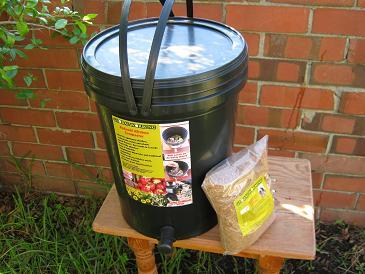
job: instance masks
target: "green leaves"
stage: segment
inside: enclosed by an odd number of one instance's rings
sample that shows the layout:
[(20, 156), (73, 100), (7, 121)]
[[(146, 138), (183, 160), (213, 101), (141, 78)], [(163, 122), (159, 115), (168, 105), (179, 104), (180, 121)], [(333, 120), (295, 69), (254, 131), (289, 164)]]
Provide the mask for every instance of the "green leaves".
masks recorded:
[[(26, 51), (36, 49), (48, 49), (42, 47), (43, 41), (37, 38), (38, 30), (49, 30), (52, 37), (60, 35), (67, 39), (70, 44), (85, 43), (89, 37), (87, 33), (87, 27), (92, 24), (92, 20), (98, 15), (92, 13), (83, 15), (71, 8), (71, 5), (64, 5), (70, 0), (61, 0), (61, 4), (57, 7), (51, 4), (55, 1), (45, 0), (0, 0), (0, 14), (7, 20), (0, 23), (0, 88), (15, 89), (16, 87), (14, 79), (18, 72), (18, 66), (12, 66), (17, 60), (17, 58), (27, 58)], [(33, 98), (34, 96), (30, 90), (24, 90), (17, 94), (17, 98)], [(26, 86), (30, 88), (35, 79), (32, 75), (28, 75), (22, 78)], [(29, 41), (24, 43), (17, 48), (17, 44), (21, 41)], [(36, 32), (32, 33), (35, 29)]]
[(29, 74), (23, 77), (24, 82), (27, 86), (27, 87), (31, 86), (31, 85), (34, 79), (35, 80), (36, 80), (34, 76), (31, 74)]
[(80, 29), (82, 33), (86, 33), (86, 31), (87, 29), (85, 24), (80, 21), (77, 21), (75, 22), (76, 24)]
[(19, 21), (16, 23), (16, 27), (19, 34), (23, 36), (26, 35), (29, 31), (29, 29), (27, 23), (26, 23), (23, 21)]
[(67, 24), (69, 22), (65, 19), (58, 19), (55, 23), (55, 29), (63, 29)]
[(1, 75), (0, 82), (0, 87), (11, 88), (13, 88), (14, 87), (13, 78), (17, 75), (18, 71), (18, 66), (14, 66), (16, 65), (12, 66), (6, 66), (0, 67), (0, 77)]
[(34, 99), (35, 97), (34, 91), (26, 89), (28, 90), (22, 90), (17, 92), (16, 94), (16, 98), (21, 99)]
[(97, 17), (97, 14), (88, 14), (84, 16), (82, 20), (85, 21), (89, 21)]

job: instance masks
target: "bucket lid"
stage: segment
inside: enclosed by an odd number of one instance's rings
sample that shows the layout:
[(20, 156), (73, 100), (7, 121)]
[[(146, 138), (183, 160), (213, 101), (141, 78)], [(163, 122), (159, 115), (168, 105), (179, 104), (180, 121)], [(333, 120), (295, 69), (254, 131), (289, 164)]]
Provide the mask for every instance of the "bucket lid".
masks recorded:
[[(155, 77), (155, 81), (182, 78), (188, 78), (207, 73), (211, 73), (215, 71), (219, 71), (227, 66), (231, 67), (235, 60), (240, 59), (239, 62), (242, 62), (242, 58), (237, 58), (243, 55), (247, 55), (247, 49), (246, 44), (240, 33), (225, 25), (210, 20), (175, 17), (169, 19), (163, 38), (159, 55)], [(83, 66), (97, 73), (102, 73), (104, 77), (108, 75), (120, 77), (119, 56), (119, 29), (115, 26), (100, 33), (88, 42), (83, 51)], [(141, 20), (131, 22), (128, 27), (128, 54), (130, 77), (137, 80), (144, 80), (153, 37), (157, 23), (156, 17), (151, 19)]]

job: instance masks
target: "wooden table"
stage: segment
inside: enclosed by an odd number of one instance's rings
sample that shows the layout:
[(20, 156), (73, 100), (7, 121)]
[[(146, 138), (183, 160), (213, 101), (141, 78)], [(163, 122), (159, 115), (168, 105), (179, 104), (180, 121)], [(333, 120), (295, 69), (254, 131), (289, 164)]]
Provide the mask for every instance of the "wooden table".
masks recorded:
[[(308, 160), (278, 157), (269, 158), (270, 175), (274, 180), (272, 187), (276, 192), (276, 198), (279, 203), (276, 209), (277, 214), (276, 219), (270, 228), (263, 234), (261, 238), (250, 247), (235, 256), (258, 259), (259, 273), (279, 273), (285, 258), (313, 260), (315, 256), (315, 240), (314, 217), (310, 164)], [(117, 192), (113, 185), (93, 223), (93, 230), (96, 232), (120, 236), (128, 238), (128, 243), (135, 255), (139, 274), (157, 273), (153, 250), (157, 240), (145, 236), (137, 232), (128, 225), (122, 216), (120, 210), (120, 205)], [(219, 228), (215, 227), (209, 231), (197, 237), (176, 241), (173, 245), (177, 247), (217, 253), (223, 253), (219, 238)]]

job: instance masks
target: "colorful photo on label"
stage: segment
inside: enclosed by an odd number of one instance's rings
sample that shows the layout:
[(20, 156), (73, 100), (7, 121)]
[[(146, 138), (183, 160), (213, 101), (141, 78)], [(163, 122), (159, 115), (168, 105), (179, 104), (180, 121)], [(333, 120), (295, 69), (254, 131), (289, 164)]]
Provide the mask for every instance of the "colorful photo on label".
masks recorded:
[(144, 204), (147, 204), (155, 206), (166, 207), (181, 206), (193, 203), (192, 202), (192, 197), (191, 180), (181, 181), (175, 180), (177, 179), (168, 180), (164, 178), (153, 178), (145, 177), (137, 175), (125, 170), (123, 170), (124, 179), (126, 187), (128, 193), (131, 198)]
[(182, 123), (164, 124), (160, 124), (161, 138), (164, 153), (168, 154), (169, 153), (173, 153), (185, 151), (190, 151), (189, 122), (180, 122)]

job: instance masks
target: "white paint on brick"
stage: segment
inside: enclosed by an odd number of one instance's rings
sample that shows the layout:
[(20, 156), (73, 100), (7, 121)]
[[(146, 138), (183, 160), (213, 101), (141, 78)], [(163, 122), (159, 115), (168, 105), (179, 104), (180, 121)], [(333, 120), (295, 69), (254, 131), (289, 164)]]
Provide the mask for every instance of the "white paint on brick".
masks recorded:
[(311, 123), (313, 119), (317, 112), (312, 110), (302, 110), (302, 120), (305, 119), (307, 119), (305, 120), (309, 123)]

